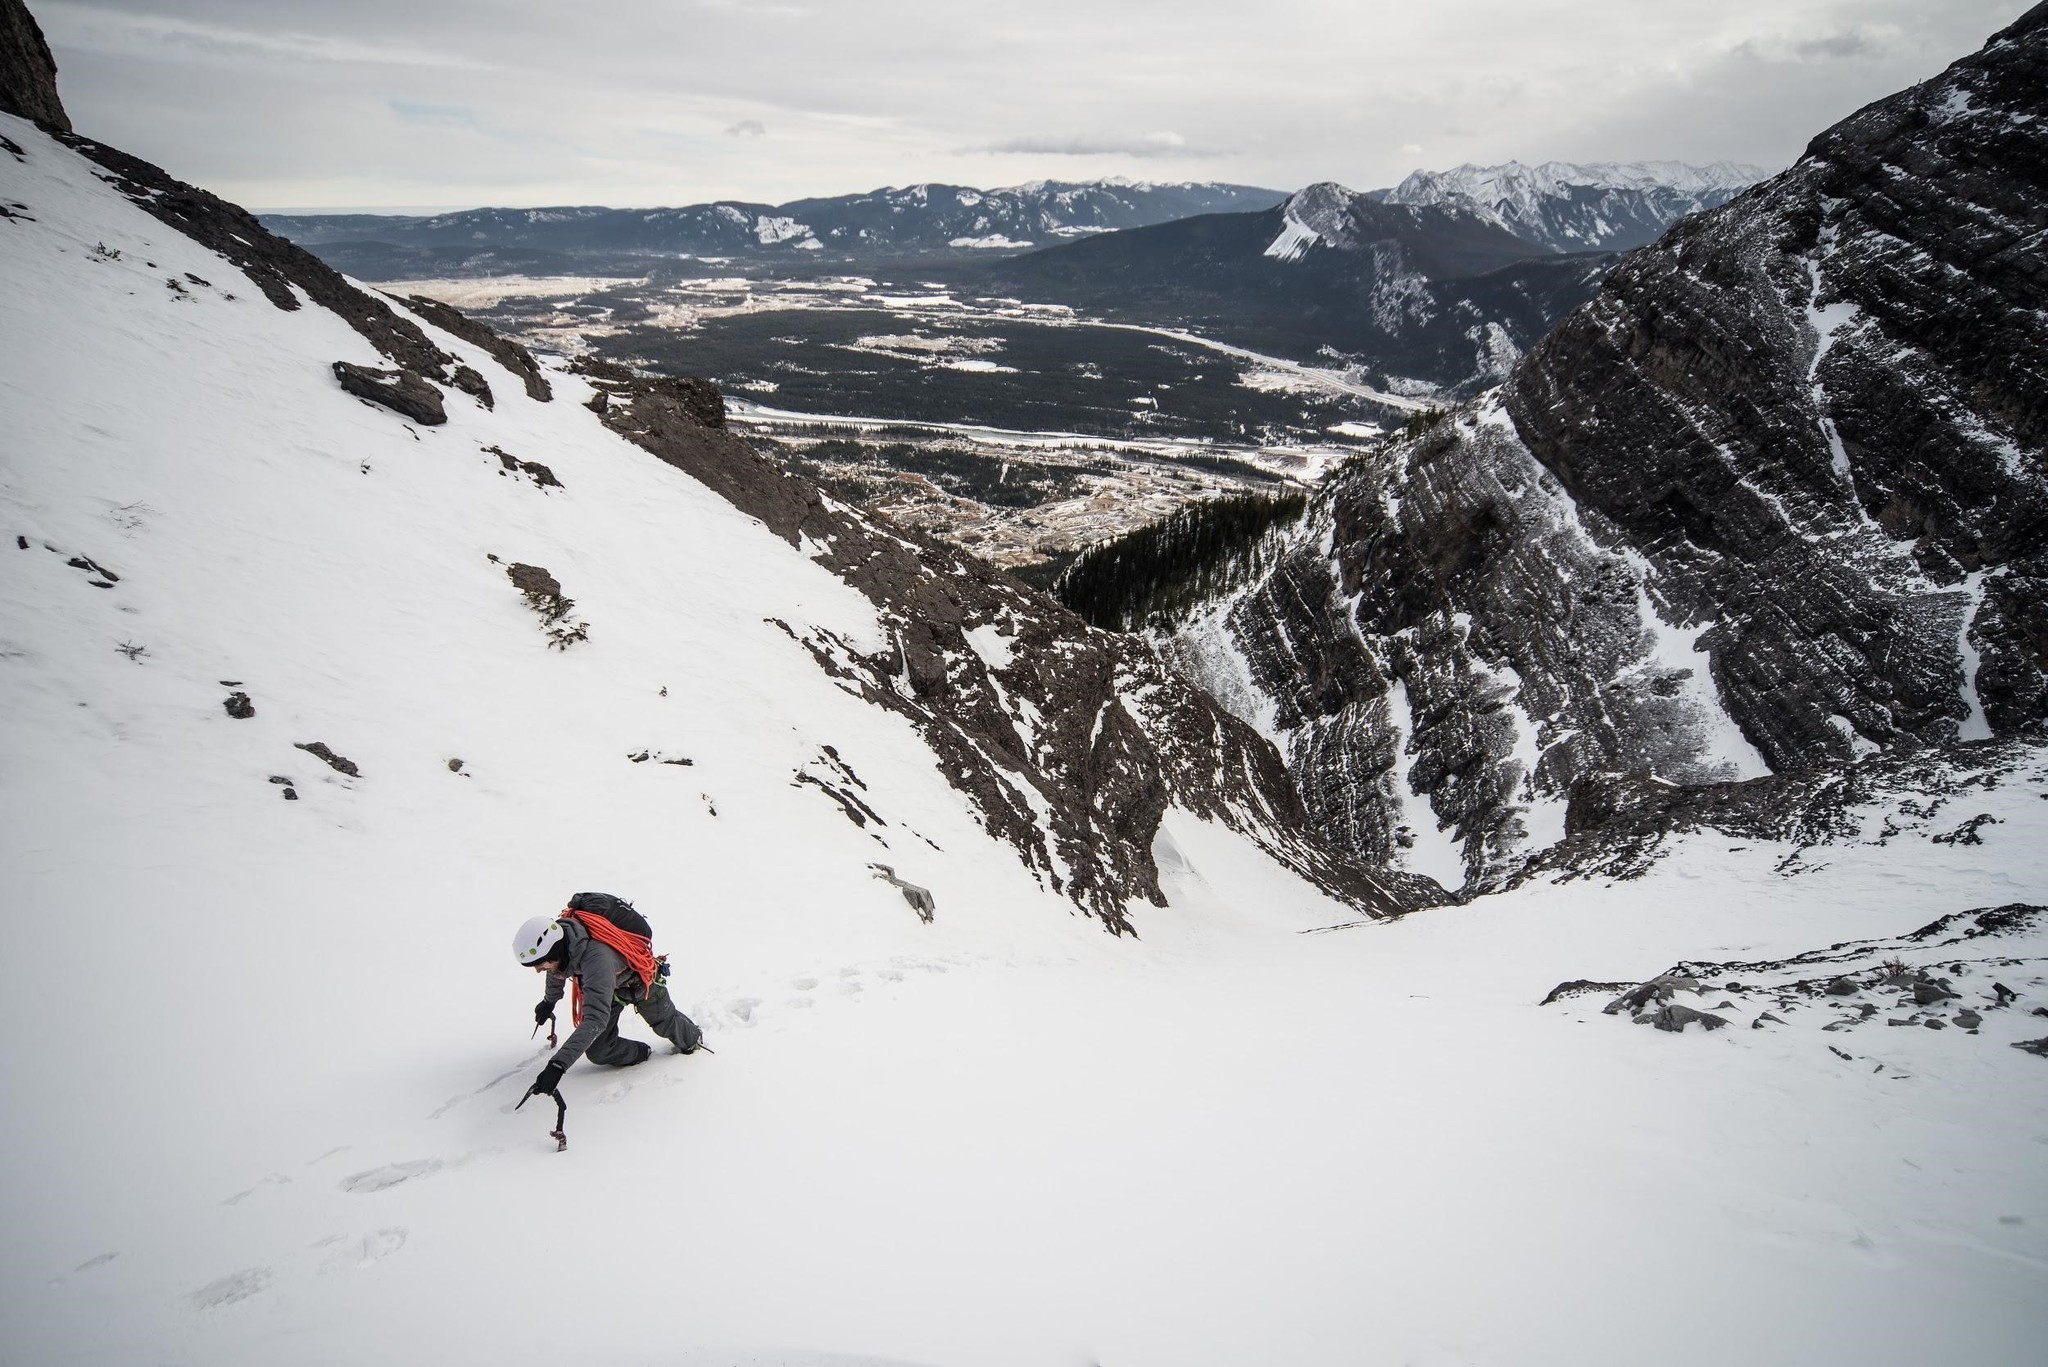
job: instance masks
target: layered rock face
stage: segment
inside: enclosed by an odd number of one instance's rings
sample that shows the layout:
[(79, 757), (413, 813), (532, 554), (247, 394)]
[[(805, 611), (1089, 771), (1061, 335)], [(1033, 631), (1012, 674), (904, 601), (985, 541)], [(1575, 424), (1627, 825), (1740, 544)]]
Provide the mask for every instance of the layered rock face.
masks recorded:
[(1496, 402), (1450, 419), (1412, 441), (1343, 473), (1265, 563), (1274, 566), (1161, 641), (1162, 652), (1238, 713), (1257, 722), (1284, 749), (1312, 818), (1336, 843), (1370, 861), (1405, 865), (1453, 885), (1495, 886), (1512, 871), (1520, 851), (1562, 838), (1569, 792), (1585, 775), (1611, 768), (1645, 770), (1690, 783), (1753, 776), (1764, 767), (1719, 706), (1691, 632), (1667, 625), (1652, 604), (1656, 581), (1604, 526), (1583, 520), (1555, 478), (1528, 454)]
[(2048, 286), (2040, 239), (2048, 220), (2048, 9), (2040, 6), (1939, 78), (1865, 109), (1815, 140), (1796, 167), (1626, 259), (1594, 302), (1538, 344), (1504, 389), (1507, 408), (1527, 445), (1581, 506), (1604, 516), (1653, 565), (1678, 620), (1705, 625), (1717, 683), (1744, 731), (1775, 767), (1794, 767), (1892, 742), (2042, 733), (2048, 717)]
[(1819, 138), (1797, 166), (1626, 258), (1596, 298), (1532, 349), (1497, 396), (1344, 472), (1257, 576), (1164, 639), (1163, 651), (1284, 748), (1311, 814), (1346, 849), (1450, 876), (1429, 849), (1448, 835), (1474, 887), (1496, 886), (1524, 852), (1559, 839), (1574, 787), (1610, 770), (1692, 785), (1830, 765), (1871, 751), (2048, 731), (2048, 469), (2048, 279), (2039, 249), (2048, 202), (2048, 7), (2040, 7), (1938, 79), (1865, 110)]

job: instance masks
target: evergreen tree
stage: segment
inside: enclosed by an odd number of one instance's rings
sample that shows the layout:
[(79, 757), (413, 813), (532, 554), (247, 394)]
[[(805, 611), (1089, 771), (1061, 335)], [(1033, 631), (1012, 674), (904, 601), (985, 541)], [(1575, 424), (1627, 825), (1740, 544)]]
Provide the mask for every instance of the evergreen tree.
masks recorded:
[(1109, 630), (1132, 631), (1152, 621), (1167, 626), (1204, 600), (1223, 591), (1262, 567), (1264, 537), (1275, 525), (1298, 518), (1308, 505), (1305, 493), (1276, 495), (1244, 494), (1206, 500), (1178, 510), (1165, 519), (1083, 552), (1052, 586), (1056, 598), (1093, 625)]

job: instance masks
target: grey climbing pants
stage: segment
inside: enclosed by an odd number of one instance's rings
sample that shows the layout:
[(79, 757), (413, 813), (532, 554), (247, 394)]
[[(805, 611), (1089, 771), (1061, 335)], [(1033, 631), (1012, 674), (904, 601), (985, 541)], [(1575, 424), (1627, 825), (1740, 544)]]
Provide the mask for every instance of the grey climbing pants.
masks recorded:
[[(658, 980), (644, 997), (629, 1003), (652, 1029), (682, 1052), (693, 1052), (702, 1039), (702, 1032), (690, 1019), (675, 1007), (664, 983)], [(619, 1027), (626, 1003), (613, 1000), (611, 1020), (584, 1054), (592, 1063), (611, 1066), (628, 1066), (644, 1062), (651, 1054), (653, 1048), (644, 1042), (621, 1038)]]

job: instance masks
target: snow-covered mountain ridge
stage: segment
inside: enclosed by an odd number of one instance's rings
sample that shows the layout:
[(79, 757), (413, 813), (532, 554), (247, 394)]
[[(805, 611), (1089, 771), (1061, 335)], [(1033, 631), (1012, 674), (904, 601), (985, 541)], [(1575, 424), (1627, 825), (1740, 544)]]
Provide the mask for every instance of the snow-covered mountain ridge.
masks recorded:
[(1372, 198), (1390, 203), (1460, 207), (1528, 241), (1561, 251), (1624, 250), (1651, 242), (1681, 217), (1722, 204), (1769, 174), (1760, 167), (1724, 161), (1702, 166), (1666, 161), (1626, 163), (1544, 163), (1532, 166), (1513, 161), (1497, 166), (1462, 165), (1445, 172), (1415, 171), (1394, 188), (1369, 192)]
[(978, 272), (979, 287), (1062, 304), (1121, 320), (1165, 323), (1306, 362), (1339, 356), (1369, 373), (1464, 393), (1499, 379), (1528, 346), (1573, 307), (1590, 297), (1614, 258), (1603, 255), (1562, 256), (1515, 236), (1464, 207), (1388, 205), (1329, 181), (1308, 187), (1263, 213), (1214, 214), (1100, 236), (1008, 260)]
[(1451, 170), (1418, 170), (1390, 191), (1370, 191), (1371, 198), (1397, 205), (1440, 205), (1463, 208), (1529, 242), (1564, 252), (1626, 249), (1656, 241), (1679, 218), (1729, 202), (1767, 174), (1761, 167), (1726, 161), (1698, 167), (1678, 162), (1545, 162), (1536, 167), (1509, 161), (1501, 166), (1457, 166)]
[(1043, 181), (991, 190), (927, 183), (850, 195), (811, 197), (777, 205), (730, 201), (674, 207), (618, 208), (587, 206), (525, 209), (483, 208), (436, 216), (263, 214), (265, 226), (353, 267), (377, 243), (388, 253), (414, 253), (424, 265), (399, 276), (447, 272), (465, 251), (524, 251), (589, 256), (644, 254), (738, 259), (908, 255), (1023, 250), (1047, 243), (1203, 213), (1263, 209), (1285, 197), (1278, 192), (1225, 184)]

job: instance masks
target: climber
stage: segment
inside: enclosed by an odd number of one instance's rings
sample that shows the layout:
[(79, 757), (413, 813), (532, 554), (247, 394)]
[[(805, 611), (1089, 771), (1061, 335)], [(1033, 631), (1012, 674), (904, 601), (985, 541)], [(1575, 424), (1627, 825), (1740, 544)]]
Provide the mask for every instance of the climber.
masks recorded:
[(578, 893), (558, 916), (529, 918), (516, 933), (513, 948), (519, 962), (547, 975), (546, 993), (534, 1009), (534, 1025), (551, 1024), (566, 985), (574, 984), (573, 1030), (535, 1080), (528, 1094), (552, 1094), (569, 1066), (585, 1055), (595, 1064), (624, 1067), (644, 1062), (653, 1052), (649, 1043), (619, 1037), (620, 1010), (628, 1004), (681, 1054), (693, 1054), (702, 1046), (702, 1031), (672, 1003), (666, 984), (668, 964), (651, 951), (651, 926), (629, 903), (603, 893)]

